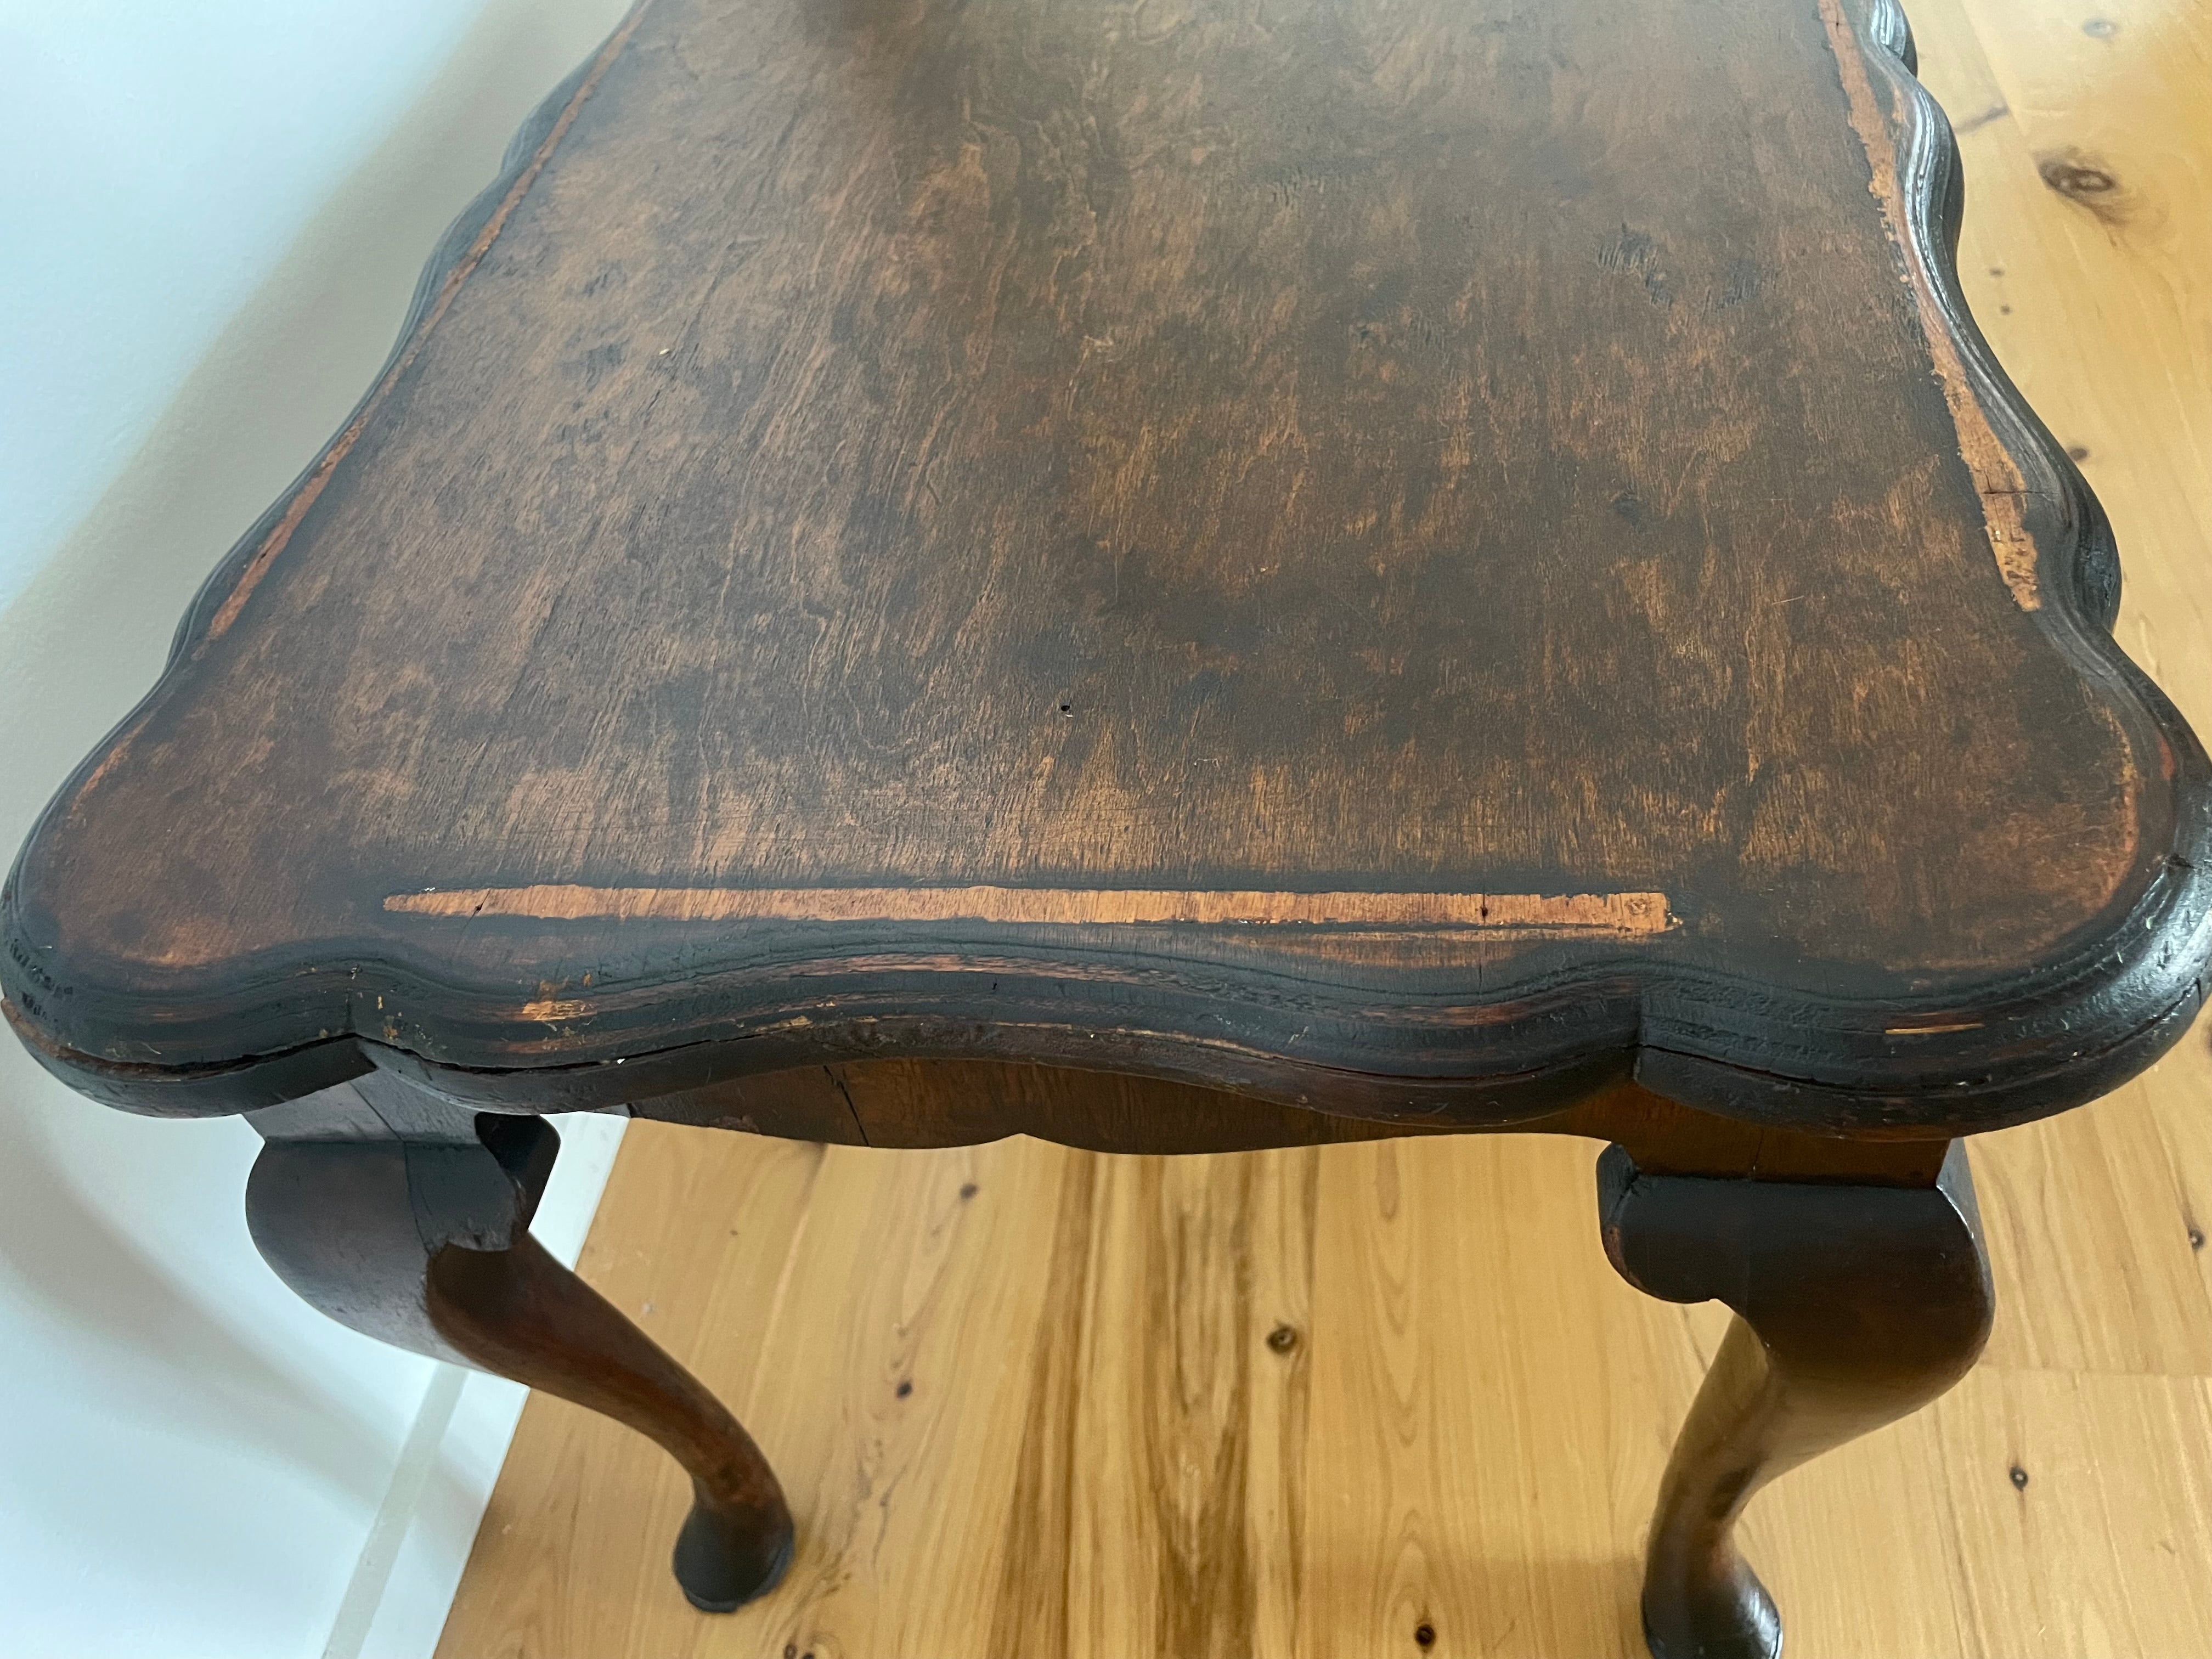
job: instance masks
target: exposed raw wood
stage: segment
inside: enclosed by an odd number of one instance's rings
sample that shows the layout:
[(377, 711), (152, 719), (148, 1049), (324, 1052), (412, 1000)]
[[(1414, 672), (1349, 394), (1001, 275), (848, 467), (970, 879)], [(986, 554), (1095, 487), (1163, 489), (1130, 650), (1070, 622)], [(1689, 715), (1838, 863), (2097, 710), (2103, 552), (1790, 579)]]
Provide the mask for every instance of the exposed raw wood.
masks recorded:
[(1374, 891), (1259, 891), (978, 886), (775, 889), (596, 888), (571, 885), (421, 891), (390, 896), (383, 902), (386, 911), (451, 917), (512, 916), (552, 919), (658, 917), (688, 921), (962, 921), (1067, 925), (1108, 923), (1476, 928), (1516, 932), (1596, 933), (1622, 938), (1661, 932), (1671, 925), (1665, 894), (1645, 892), (1558, 896)]
[[(2111, 549), (2079, 476), (1984, 356), (1948, 270), (1956, 169), (1888, 0), (1188, 1), (1170, 18), (1125, 0), (928, 0), (824, 15), (817, 0), (648, 0), (522, 135), (509, 169), (440, 250), (392, 366), (326, 453), (211, 578), (156, 689), (59, 797), (0, 896), (8, 1015), (49, 1065), (105, 1098), (158, 1114), (253, 1109), (386, 1066), (488, 1104), (546, 1070), (539, 1107), (607, 1106), (812, 1062), (949, 1054), (1133, 1070), (1370, 1114), (1512, 1121), (1638, 1059), (1663, 1093), (1796, 1131), (1969, 1133), (2081, 1104), (2148, 1063), (2201, 999), (2212, 945), (2212, 762), (2106, 636)], [(2148, 227), (2142, 202), (2053, 151), (2036, 164), (2094, 224)]]

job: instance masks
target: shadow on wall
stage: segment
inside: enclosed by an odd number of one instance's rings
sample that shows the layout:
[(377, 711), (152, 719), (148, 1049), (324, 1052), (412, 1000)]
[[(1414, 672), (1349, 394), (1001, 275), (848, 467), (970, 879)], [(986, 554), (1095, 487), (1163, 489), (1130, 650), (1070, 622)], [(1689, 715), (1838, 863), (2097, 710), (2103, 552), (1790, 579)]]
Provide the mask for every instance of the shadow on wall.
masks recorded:
[[(209, 571), (340, 423), (389, 352), (424, 259), (453, 216), (495, 173), (508, 137), (540, 99), (594, 49), (625, 8), (609, 0), (491, 0), (453, 58), (387, 140), (344, 182), (218, 340), (121, 477), (0, 619), (0, 856), (9, 858), (68, 772), (155, 679), (183, 608)], [(216, 1439), (302, 1473), (342, 1506), (372, 1511), (390, 1474), (388, 1436), (345, 1406), (341, 1389), (315, 1387), (254, 1347), (244, 1317), (274, 1279), (252, 1252), (240, 1217), (245, 1174), (257, 1142), (243, 1123), (172, 1125), (125, 1118), (71, 1096), (11, 1041), (0, 1041), (0, 1327), (24, 1317), (93, 1370), (102, 1394), (156, 1429)], [(8, 1407), (20, 1424), (38, 1420), (35, 1400)], [(216, 1205), (229, 1219), (220, 1231), (206, 1221)]]
[(120, 477), (0, 619), (0, 684), (18, 719), (0, 734), (0, 774), (17, 783), (0, 808), (9, 855), (68, 770), (153, 682), (185, 605), (220, 559), (331, 436), (388, 356), (424, 262), (452, 218), (495, 175), (507, 140), (543, 97), (595, 50), (626, 9), (617, 0), (493, 0), (450, 61), (384, 143), (335, 191), (275, 271), (228, 326)]
[[(96, 1201), (88, 1200), (70, 1165), (98, 1164), (101, 1151), (154, 1167), (124, 1170), (130, 1187), (156, 1200), (183, 1188), (187, 1206), (207, 1209), (209, 1196), (234, 1212), (259, 1139), (243, 1123), (172, 1125), (84, 1119), (100, 1109), (70, 1095), (18, 1050), (0, 1061), (0, 1257), (15, 1298), (27, 1297), (101, 1379), (103, 1395), (127, 1406), (137, 1424), (219, 1440), (234, 1440), (308, 1473), (363, 1506), (380, 1500), (387, 1472), (375, 1431), (249, 1344)], [(64, 1137), (76, 1142), (66, 1160), (56, 1157), (51, 1142)], [(242, 1216), (223, 1231), (244, 1243)]]

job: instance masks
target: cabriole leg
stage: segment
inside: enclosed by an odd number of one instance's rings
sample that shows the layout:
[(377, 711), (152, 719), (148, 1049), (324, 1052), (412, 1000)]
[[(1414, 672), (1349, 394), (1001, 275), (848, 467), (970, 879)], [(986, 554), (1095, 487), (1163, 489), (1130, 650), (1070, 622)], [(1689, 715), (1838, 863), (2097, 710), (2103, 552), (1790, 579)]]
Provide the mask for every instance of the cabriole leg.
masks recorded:
[(1679, 1436), (1651, 1528), (1641, 1609), (1654, 1659), (1773, 1659), (1782, 1648), (1782, 1624), (1770, 1596), (1735, 1547), (1734, 1525), (1750, 1497), (1771, 1479), (1823, 1452), (1910, 1413), (1947, 1390), (1972, 1366), (1989, 1334), (1993, 1306), (1990, 1279), (1962, 1143), (1953, 1143), (1933, 1186), (1868, 1186), (1643, 1174), (1620, 1146), (1609, 1147), (1599, 1160), (1600, 1214), (1608, 1258), (1632, 1285), (1672, 1302), (1723, 1301), (1737, 1314)]
[(558, 1146), (554, 1129), (537, 1118), (474, 1115), (379, 1077), (252, 1115), (267, 1141), (251, 1175), (246, 1204), (251, 1232), (268, 1263), (305, 1300), (346, 1325), (400, 1346), (512, 1378), (612, 1417), (660, 1443), (692, 1477), (696, 1501), (675, 1546), (675, 1574), (687, 1597), (703, 1611), (727, 1612), (774, 1588), (792, 1556), (793, 1522), (775, 1476), (744, 1430), (713, 1395), (619, 1312), (542, 1249), (526, 1230)]

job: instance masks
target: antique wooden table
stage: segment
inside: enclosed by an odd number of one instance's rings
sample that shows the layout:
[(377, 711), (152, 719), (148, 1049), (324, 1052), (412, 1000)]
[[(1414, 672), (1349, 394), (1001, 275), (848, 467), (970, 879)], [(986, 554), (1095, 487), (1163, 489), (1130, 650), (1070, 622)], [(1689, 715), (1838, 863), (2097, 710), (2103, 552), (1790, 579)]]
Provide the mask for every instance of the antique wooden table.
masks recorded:
[(934, 1146), (1027, 1132), (1088, 1147), (1177, 1152), (1424, 1132), (1532, 1130), (1595, 1136), (1604, 1248), (1637, 1286), (1737, 1311), (1660, 1492), (1642, 1606), (1656, 1654), (1772, 1655), (1779, 1620), (1729, 1537), (1743, 1503), (1777, 1473), (1933, 1398), (1974, 1361), (1991, 1297), (1960, 1138), (2084, 1103), (2140, 1069), (2184, 1029), (2207, 988), (2208, 761), (2179, 717), (2109, 640), (2118, 566), (2096, 504), (1984, 350), (1952, 280), (1959, 167), (1882, 0), (1387, 0), (1128, 5), (1109, 0), (651, 0), (549, 102), (434, 259), (394, 358), (342, 432), (209, 581), (156, 687), (46, 812), (5, 891), (7, 1012), (46, 1066), (98, 1100), (157, 1116), (246, 1112), (267, 1139), (246, 1198), (260, 1249), (303, 1297), (361, 1330), (564, 1394), (653, 1436), (696, 1479), (676, 1575), (700, 1607), (726, 1610), (775, 1584), (794, 1537), (774, 1474), (728, 1413), (526, 1232), (556, 1143), (536, 1113), (589, 1108), (819, 1140)]

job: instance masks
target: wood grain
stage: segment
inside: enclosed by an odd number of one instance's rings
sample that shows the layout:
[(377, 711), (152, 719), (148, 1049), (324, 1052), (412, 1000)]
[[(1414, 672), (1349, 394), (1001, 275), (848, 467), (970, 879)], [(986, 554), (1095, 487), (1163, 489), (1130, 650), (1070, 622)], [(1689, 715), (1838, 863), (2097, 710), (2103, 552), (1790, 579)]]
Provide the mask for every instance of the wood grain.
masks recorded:
[(1178, 3), (1171, 15), (1109, 0), (822, 6), (811, 0), (651, 0), (553, 100), (438, 260), (394, 363), (327, 453), (214, 577), (156, 690), (61, 795), (6, 890), (9, 1017), (48, 1064), (119, 1104), (178, 1112), (239, 1110), (386, 1064), (479, 1099), (535, 1068), (570, 1107), (691, 1090), (722, 1073), (903, 1051), (1085, 1064), (1087, 1032), (1142, 1033), (1115, 1064), (1295, 1095), (1296, 1073), (1460, 1082), (1468, 1121), (1524, 1112), (1491, 1085), (1633, 1052), (1677, 1097), (1792, 1127), (1979, 1129), (2080, 1103), (2145, 1064), (2187, 1017), (2212, 954), (2212, 773), (2183, 723), (2103, 636), (2112, 551), (2096, 503), (1984, 353), (1951, 284), (1952, 155), (1887, 0)]
[(1995, 1302), (1964, 1141), (1951, 1145), (1937, 1182), (1921, 1187), (1795, 1183), (1644, 1174), (1622, 1147), (1608, 1146), (1597, 1164), (1598, 1218), (1608, 1261), (1636, 1288), (1679, 1304), (1719, 1300), (1736, 1314), (1687, 1416), (1660, 1486), (1639, 1605), (1651, 1659), (1780, 1659), (1787, 1623), (1737, 1541), (1742, 1510), (1771, 1480), (1917, 1410), (1950, 1389), (1972, 1369), (1989, 1338)]
[(573, 885), (422, 891), (388, 896), (383, 908), (389, 912), (451, 917), (517, 916), (545, 919), (668, 917), (688, 921), (975, 921), (1077, 925), (1098, 922), (1288, 927), (1465, 928), (1540, 933), (1584, 933), (1626, 938), (1662, 932), (1673, 924), (1664, 893), (1556, 895), (1331, 891), (1226, 891), (978, 886), (956, 887), (750, 889), (590, 888)]
[[(852, 1575), (847, 1601), (819, 1615), (699, 1620), (669, 1587), (648, 1521), (679, 1516), (685, 1494), (650, 1449), (559, 1402), (532, 1399), (441, 1650), (446, 1659), (781, 1656), (787, 1642), (823, 1659), (929, 1652), (1126, 1657), (1130, 1630), (1160, 1628), (1157, 1573), (1182, 1517), (1245, 1493), (1249, 1589), (1173, 1613), (1178, 1630), (1219, 1629), (1219, 1606), (1253, 1609), (1240, 1654), (1404, 1655), (1427, 1622), (1438, 1652), (1525, 1659), (1642, 1659), (1632, 1613), (1644, 1522), (1673, 1437), (1727, 1321), (1719, 1308), (1676, 1309), (1636, 1297), (1605, 1266), (1590, 1231), (1589, 1143), (1549, 1138), (1442, 1138), (1141, 1165), (1018, 1142), (940, 1154), (832, 1150), (641, 1124), (626, 1146), (583, 1266), (746, 1413), (768, 1375), (813, 1405), (761, 1437), (787, 1472), (857, 1468), (855, 1432), (897, 1404), (895, 1362), (918, 1341), (878, 1289), (945, 1268), (926, 1218), (954, 1209), (963, 1185), (1029, 1212), (1028, 1231), (954, 1265), (1041, 1310), (987, 1349), (944, 1355), (962, 1415), (1005, 1431), (961, 1489), (969, 1507), (946, 1507), (951, 1451), (908, 1472), (872, 1534), (824, 1545), (811, 1571)], [(1745, 1544), (1790, 1614), (1792, 1651), (1832, 1659), (2185, 1659), (2212, 1626), (2212, 1034), (2204, 1026), (2105, 1106), (1972, 1143), (1999, 1287), (1997, 1328), (1980, 1367), (1929, 1410), (1800, 1471), (1752, 1506)], [(2212, 223), (2191, 210), (2212, 163), (2212, 26), (2188, 6), (2100, 3), (2113, 33), (2086, 34), (2074, 7), (1917, 0), (1923, 70), (1960, 127), (1974, 182), (1963, 276), (1998, 350), (2104, 492), (2130, 557), (2120, 636), (2202, 725), (2212, 720), (2212, 453), (2209, 447)], [(1155, 1503), (1127, 1494), (1164, 1417), (1183, 1449), (1218, 1445), (1218, 1406), (1243, 1375), (1249, 1395), (1241, 1489), (1217, 1457)], [(2110, 167), (2133, 217), (2117, 228), (2044, 182), (2037, 159), (2072, 146)], [(1139, 1399), (1139, 1344), (1177, 1329), (1181, 1392)], [(1099, 1504), (1122, 1529), (1092, 1528), (1074, 1569), (1063, 1518)], [(795, 1304), (784, 1288), (804, 1259), (822, 1300)], [(1288, 1366), (1265, 1343), (1273, 1318), (1296, 1333)], [(1216, 1241), (1242, 1235), (1247, 1291)], [(827, 1185), (851, 1184), (854, 1203), (813, 1211)], [(869, 1203), (906, 1206), (894, 1226), (865, 1224)]]
[[(1643, 1530), (1668, 1446), (1725, 1325), (1721, 1310), (1668, 1308), (1620, 1286), (1598, 1251), (1589, 1205), (1590, 1142), (1550, 1137), (1455, 1137), (1177, 1159), (1099, 1158), (1022, 1139), (951, 1152), (820, 1150), (715, 1132), (635, 1125), (584, 1261), (584, 1273), (723, 1394), (778, 1463), (800, 1520), (801, 1549), (784, 1591), (727, 1620), (699, 1620), (669, 1586), (656, 1544), (688, 1497), (648, 1449), (557, 1401), (532, 1399), (447, 1632), (446, 1656), (744, 1655), (956, 1652), (997, 1655), (1404, 1653), (1427, 1624), (1444, 1652), (1641, 1658), (1634, 1612)], [(2212, 1294), (2148, 1304), (2129, 1292), (2138, 1275), (2188, 1284), (2196, 1258), (2172, 1182), (2074, 1200), (2080, 1259), (2031, 1255), (2007, 1274), (1997, 1337), (1982, 1366), (1929, 1412), (1803, 1468), (1752, 1506), (1743, 1542), (1789, 1614), (1797, 1650), (1832, 1656), (2182, 1659), (2203, 1595), (2197, 1548), (2212, 1522), (2212, 1379), (2173, 1363), (2212, 1336)], [(2050, 1212), (2027, 1209), (2039, 1126), (1974, 1143), (1996, 1255)], [(2140, 1085), (2162, 1121), (2200, 1119), (2212, 1072), (2201, 1031)], [(2109, 1334), (2104, 1352), (2055, 1356), (2033, 1348), (2042, 1327), (2088, 1319)]]
[[(1443, 1117), (1371, 1120), (1122, 1073), (1091, 1072), (986, 1060), (884, 1059), (747, 1077), (647, 1102), (639, 1115), (663, 1121), (836, 1144), (918, 1149), (981, 1144), (1025, 1134), (1093, 1152), (1158, 1154), (1244, 1151), (1454, 1133), (1459, 1126)], [(1579, 1090), (1573, 1105), (1494, 1127), (1492, 1131), (1574, 1135), (1621, 1145), (1645, 1171), (1925, 1187), (1936, 1183), (1949, 1142), (1921, 1139), (1856, 1139), (1762, 1127), (1682, 1106), (1626, 1079)]]

